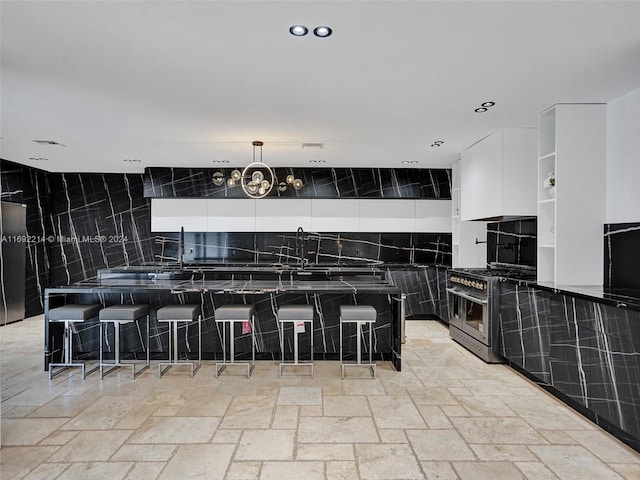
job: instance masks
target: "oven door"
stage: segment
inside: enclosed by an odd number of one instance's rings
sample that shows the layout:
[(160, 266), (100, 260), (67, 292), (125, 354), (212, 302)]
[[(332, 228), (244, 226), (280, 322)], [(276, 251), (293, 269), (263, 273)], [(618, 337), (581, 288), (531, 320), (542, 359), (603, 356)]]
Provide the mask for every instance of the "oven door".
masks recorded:
[(487, 299), (477, 298), (452, 288), (447, 289), (449, 297), (450, 319), (450, 324), (480, 341), (485, 345), (489, 345), (489, 326), (488, 303)]

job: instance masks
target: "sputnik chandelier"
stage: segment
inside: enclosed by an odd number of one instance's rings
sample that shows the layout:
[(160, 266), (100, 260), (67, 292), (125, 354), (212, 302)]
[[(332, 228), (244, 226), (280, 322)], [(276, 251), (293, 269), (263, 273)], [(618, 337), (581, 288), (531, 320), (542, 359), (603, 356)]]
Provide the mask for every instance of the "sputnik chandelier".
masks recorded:
[[(274, 185), (278, 185), (278, 191), (285, 192), (287, 188), (290, 184), (296, 191), (303, 187), (303, 183), (301, 179), (296, 178), (291, 174), (286, 176), (285, 181), (278, 183), (277, 179), (272, 169), (262, 161), (262, 148), (264, 143), (261, 141), (253, 141), (253, 161), (242, 170), (236, 169), (232, 170), (229, 178), (225, 180), (227, 187), (232, 188), (240, 185), (247, 196), (258, 199), (267, 196), (272, 190)], [(225, 181), (224, 175), (218, 171), (213, 174), (212, 182), (217, 186), (221, 186)], [(256, 150), (258, 150), (258, 154), (256, 157)]]

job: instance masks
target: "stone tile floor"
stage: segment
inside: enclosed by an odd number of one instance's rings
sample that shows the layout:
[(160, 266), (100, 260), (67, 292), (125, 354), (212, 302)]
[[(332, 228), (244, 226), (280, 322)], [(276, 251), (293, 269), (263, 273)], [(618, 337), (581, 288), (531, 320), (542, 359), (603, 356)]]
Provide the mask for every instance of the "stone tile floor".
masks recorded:
[(2, 440), (0, 479), (191, 479), (382, 479), (541, 480), (552, 479), (640, 479), (640, 455), (630, 449), (504, 365), (487, 365), (449, 339), (447, 329), (434, 321), (407, 321), (408, 340), (403, 349), (403, 372), (394, 372), (389, 365), (380, 363), (376, 380), (371, 379), (367, 369), (348, 369), (344, 381), (337, 362), (316, 362), (316, 376), (311, 380), (306, 367), (285, 369), (285, 376), (279, 379), (277, 362), (259, 362), (250, 379), (243, 376), (246, 368), (228, 369), (216, 380), (212, 363), (206, 365), (191, 379), (186, 368), (173, 369), (160, 380), (154, 367), (132, 381), (128, 369), (110, 375), (101, 382), (94, 373), (82, 382), (77, 369), (49, 381), (42, 368), (43, 320), (41, 316), (0, 328), (0, 357), (2, 400)]

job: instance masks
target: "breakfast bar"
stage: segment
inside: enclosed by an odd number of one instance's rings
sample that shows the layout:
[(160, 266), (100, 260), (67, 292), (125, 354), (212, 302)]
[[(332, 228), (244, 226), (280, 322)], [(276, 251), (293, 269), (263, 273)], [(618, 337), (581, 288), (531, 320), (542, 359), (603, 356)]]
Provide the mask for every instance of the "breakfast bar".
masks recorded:
[[(310, 305), (314, 309), (313, 338), (315, 360), (339, 360), (340, 307), (347, 305), (371, 305), (378, 313), (373, 329), (373, 360), (390, 361), (396, 370), (401, 370), (401, 291), (381, 276), (356, 270), (323, 268), (321, 272), (299, 273), (276, 267), (261, 267), (257, 280), (248, 274), (251, 267), (246, 267), (238, 280), (232, 273), (208, 268), (187, 270), (152, 268), (141, 268), (129, 271), (102, 269), (96, 279), (45, 290), (45, 344), (44, 369), (52, 362), (58, 362), (63, 354), (62, 343), (63, 331), (59, 324), (49, 322), (49, 311), (59, 306), (71, 304), (98, 304), (103, 308), (115, 305), (144, 304), (150, 307), (150, 329), (149, 348), (152, 360), (166, 359), (168, 355), (168, 336), (166, 324), (157, 321), (157, 309), (169, 305), (200, 305), (202, 316), (201, 339), (197, 328), (188, 329), (180, 338), (178, 348), (185, 355), (197, 358), (197, 346), (201, 340), (203, 360), (220, 360), (223, 354), (222, 333), (215, 321), (215, 309), (223, 305), (253, 305), (255, 309), (255, 354), (257, 360), (280, 360), (281, 342), (276, 313), (280, 307), (287, 305)], [(78, 359), (93, 360), (100, 349), (98, 320), (92, 319), (77, 326), (74, 342), (74, 354)], [(145, 355), (139, 349), (139, 332), (132, 327), (124, 333), (120, 349), (133, 358)], [(236, 350), (239, 356), (250, 355), (252, 335), (245, 330), (236, 337)], [(358, 338), (351, 332), (343, 345), (346, 359), (354, 359), (357, 353)], [(300, 335), (300, 352), (310, 352), (310, 335)], [(293, 339), (287, 336), (285, 354), (293, 351)]]

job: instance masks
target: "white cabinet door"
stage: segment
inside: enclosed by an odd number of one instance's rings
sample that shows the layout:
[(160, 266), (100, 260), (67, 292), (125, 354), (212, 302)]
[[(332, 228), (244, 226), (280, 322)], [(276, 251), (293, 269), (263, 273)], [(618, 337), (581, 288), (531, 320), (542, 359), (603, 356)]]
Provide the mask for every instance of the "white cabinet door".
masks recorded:
[(311, 215), (312, 217), (310, 230), (316, 232), (360, 232), (360, 200), (356, 199), (312, 199), (311, 208)]
[(251, 232), (255, 231), (256, 225), (256, 209), (255, 204), (256, 200), (252, 199), (206, 199), (208, 220), (206, 231), (215, 232)]
[(411, 232), (415, 230), (415, 200), (406, 200), (398, 199), (390, 200), (364, 199), (360, 201), (360, 232)]
[(256, 220), (255, 229), (259, 232), (295, 232), (300, 226), (305, 231), (310, 231), (312, 224), (312, 203), (311, 199), (301, 199), (294, 198), (290, 199), (260, 199), (256, 200), (256, 211), (255, 209)]
[(202, 199), (151, 198), (151, 232), (179, 232), (183, 226), (186, 231), (199, 232), (207, 230), (207, 199)]
[(502, 131), (497, 131), (462, 152), (461, 173), (461, 204), (460, 209), (462, 221), (486, 218), (501, 215), (500, 210), (502, 202), (502, 191), (501, 187), (502, 181), (501, 161), (502, 147)]
[(460, 205), (461, 221), (478, 220), (512, 216), (535, 216), (537, 209), (537, 166), (537, 128), (506, 128), (495, 132), (481, 140), (463, 152), (461, 166)]
[(452, 227), (451, 216), (452, 202), (447, 200), (415, 200), (415, 232), (452, 232)]

